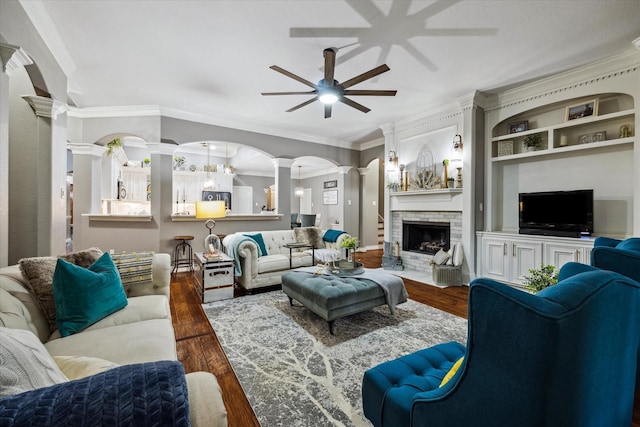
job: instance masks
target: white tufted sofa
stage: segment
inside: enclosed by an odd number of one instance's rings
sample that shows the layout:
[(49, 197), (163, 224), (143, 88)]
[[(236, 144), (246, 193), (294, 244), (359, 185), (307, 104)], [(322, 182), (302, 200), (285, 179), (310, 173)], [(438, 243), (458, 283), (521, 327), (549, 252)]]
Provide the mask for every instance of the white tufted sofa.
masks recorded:
[[(286, 230), (255, 231), (235, 233), (225, 236), (222, 242), (228, 253), (228, 246), (238, 234), (262, 234), (263, 239), (267, 250), (267, 254), (259, 257), (258, 248), (254, 242), (247, 240), (240, 242), (235, 250), (240, 266), (242, 275), (236, 277), (237, 281), (247, 290), (281, 284), (281, 274), (290, 269), (290, 250), (282, 245), (296, 242), (294, 231), (290, 229)], [(311, 249), (292, 249), (291, 266), (293, 268), (312, 265)], [(324, 247), (314, 249), (320, 255), (323, 250), (341, 250), (339, 244), (345, 238), (350, 236), (346, 233), (342, 233), (335, 242), (323, 242)], [(320, 236), (324, 235), (324, 230), (320, 230)]]

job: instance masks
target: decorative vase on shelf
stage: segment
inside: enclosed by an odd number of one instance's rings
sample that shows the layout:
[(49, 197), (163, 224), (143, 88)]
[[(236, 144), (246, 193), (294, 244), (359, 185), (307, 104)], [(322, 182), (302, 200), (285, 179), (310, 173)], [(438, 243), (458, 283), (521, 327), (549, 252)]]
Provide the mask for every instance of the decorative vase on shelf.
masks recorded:
[(526, 149), (527, 153), (528, 152), (536, 151), (536, 147), (534, 146), (527, 146)]

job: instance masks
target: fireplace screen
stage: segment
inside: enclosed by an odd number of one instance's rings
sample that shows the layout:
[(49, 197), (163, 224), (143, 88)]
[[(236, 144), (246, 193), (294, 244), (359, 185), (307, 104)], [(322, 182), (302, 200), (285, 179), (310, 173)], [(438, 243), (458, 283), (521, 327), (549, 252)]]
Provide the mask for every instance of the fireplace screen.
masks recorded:
[(450, 246), (450, 224), (441, 222), (425, 222), (403, 221), (403, 251), (408, 251), (432, 255), (436, 254), (441, 249), (445, 251), (449, 250)]

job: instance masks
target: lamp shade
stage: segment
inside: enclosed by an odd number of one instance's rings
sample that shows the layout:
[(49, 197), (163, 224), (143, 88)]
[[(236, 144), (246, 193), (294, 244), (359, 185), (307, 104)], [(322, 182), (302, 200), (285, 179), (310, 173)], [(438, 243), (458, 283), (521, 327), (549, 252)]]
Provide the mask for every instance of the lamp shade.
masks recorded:
[(196, 218), (202, 219), (221, 218), (226, 217), (226, 208), (225, 201), (222, 200), (218, 201), (196, 201)]

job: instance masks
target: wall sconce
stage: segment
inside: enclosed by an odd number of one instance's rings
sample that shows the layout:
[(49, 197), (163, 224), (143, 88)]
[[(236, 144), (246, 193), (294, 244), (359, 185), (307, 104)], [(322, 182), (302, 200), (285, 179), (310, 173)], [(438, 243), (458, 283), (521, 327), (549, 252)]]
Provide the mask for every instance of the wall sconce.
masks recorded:
[(398, 164), (398, 158), (396, 153), (395, 150), (390, 150), (388, 160), (389, 158), (389, 167), (392, 169), (396, 169)]

